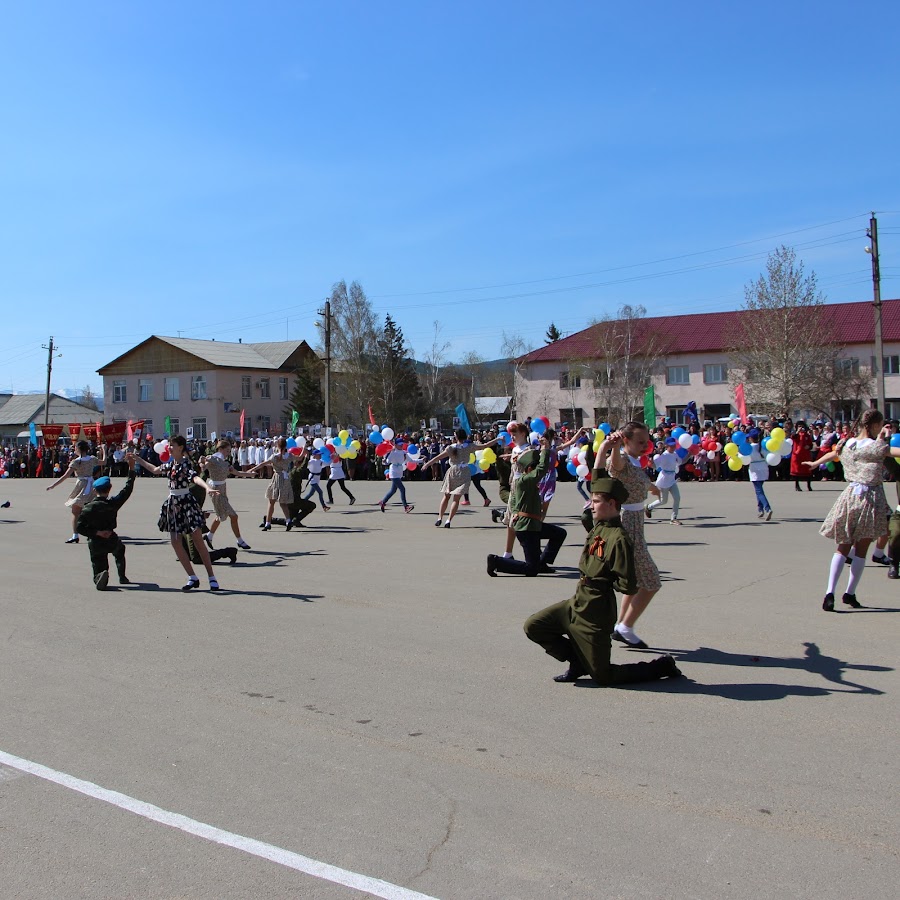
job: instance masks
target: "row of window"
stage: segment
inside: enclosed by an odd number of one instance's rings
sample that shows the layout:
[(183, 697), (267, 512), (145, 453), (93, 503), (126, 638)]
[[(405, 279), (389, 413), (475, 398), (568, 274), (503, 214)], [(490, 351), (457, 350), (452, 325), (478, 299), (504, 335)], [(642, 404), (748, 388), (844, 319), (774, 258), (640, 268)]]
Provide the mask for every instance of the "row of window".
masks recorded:
[[(190, 383), (190, 395), (192, 400), (208, 400), (206, 376), (202, 374), (191, 376)], [(176, 377), (164, 377), (163, 382), (163, 400), (168, 401), (180, 401), (180, 379)], [(138, 402), (151, 402), (153, 398), (154, 383), (152, 379), (139, 378), (138, 383)], [(127, 381), (123, 380), (114, 380), (112, 403), (127, 403)], [(267, 377), (260, 377), (255, 385), (261, 399), (271, 399), (271, 379)], [(252, 376), (243, 376), (241, 399), (252, 399)], [(288, 377), (278, 377), (278, 399), (288, 400)]]

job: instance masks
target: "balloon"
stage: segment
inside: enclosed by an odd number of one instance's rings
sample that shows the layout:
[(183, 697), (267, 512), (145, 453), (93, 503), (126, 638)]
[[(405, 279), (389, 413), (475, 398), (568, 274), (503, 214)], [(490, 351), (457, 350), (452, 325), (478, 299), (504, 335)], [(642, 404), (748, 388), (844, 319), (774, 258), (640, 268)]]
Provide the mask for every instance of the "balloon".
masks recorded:
[(328, 443), (327, 445), (326, 443), (326, 448), (331, 455), (336, 455), (336, 448), (333, 443)]
[(385, 441), (390, 441), (394, 439), (395, 434), (394, 430), (386, 426), (382, 429), (381, 434)]
[(286, 442), (286, 445), (289, 450), (294, 448), (298, 445), (293, 437), (289, 437)]
[(834, 472), (835, 470), (835, 466), (833, 462), (828, 462), (825, 467), (829, 472)]
[(384, 441), (377, 444), (375, 448), (376, 456), (383, 457), (390, 453), (392, 449), (391, 445), (388, 442)]
[(511, 437), (509, 433), (505, 430), (500, 432), (498, 436), (501, 446), (508, 446), (511, 442)]
[(736, 430), (732, 436), (732, 440), (739, 445), (747, 442), (748, 440), (746, 433), (740, 430)]
[(733, 442), (729, 442), (724, 448), (725, 455), (730, 458), (736, 457), (739, 453), (739, 449), (737, 445)]
[(643, 455), (640, 460), (642, 468), (649, 468), (651, 461), (651, 457), (648, 455)]
[(487, 471), (490, 467), (490, 463), (489, 463), (483, 459), (479, 462), (478, 466), (481, 471)]
[(341, 429), (343, 430), (339, 431), (338, 437), (342, 443), (346, 442), (349, 437), (349, 432), (345, 429)]
[(566, 466), (568, 472), (573, 476), (577, 475), (577, 468), (575, 464), (572, 460), (569, 460)]
[(545, 429), (550, 427), (550, 421), (548, 417), (544, 416), (540, 416), (538, 420), (542, 421), (545, 426)]
[(161, 462), (167, 462), (170, 458), (169, 450), (165, 449), (159, 454)]
[(356, 450), (350, 450), (348, 453), (346, 458), (351, 459), (356, 459), (358, 454)]
[(768, 453), (770, 449), (772, 440), (767, 437), (760, 440), (760, 447), (761, 453)]
[(471, 452), (469, 456), (469, 460), (468, 461), (470, 465), (475, 463), (477, 458), (475, 453)]
[(161, 442), (157, 442), (154, 446), (154, 452), (158, 454), (158, 455), (163, 453), (165, 449), (165, 445)]
[(542, 419), (538, 418), (532, 420), (531, 424), (532, 432), (538, 435), (542, 435), (546, 432), (547, 426)]
[(314, 438), (313, 445), (314, 449), (322, 450), (325, 446), (325, 441), (321, 438)]
[(776, 439), (779, 443), (785, 439), (786, 433), (783, 428), (777, 427), (771, 430), (771, 437)]
[(699, 443), (693, 443), (688, 449), (688, 453), (692, 455), (698, 455), (704, 452), (701, 447)]
[(782, 440), (777, 440), (771, 437), (768, 441), (767, 448), (768, 452), (779, 453), (780, 449), (782, 445)]
[(779, 452), (783, 458), (791, 454), (793, 447), (793, 441), (788, 438), (783, 441)]
[(684, 428), (678, 426), (672, 430), (671, 434), (677, 441), (680, 436), (686, 433)]
[(298, 456), (302, 454), (302, 448), (295, 446), (288, 449), (289, 453), (294, 456)]
[(412, 456), (418, 454), (418, 447), (413, 444), (409, 444), (407, 448), (407, 453)]
[(417, 462), (413, 461), (409, 461), (406, 463), (406, 467), (408, 471), (414, 471), (417, 467)]
[(715, 443), (715, 447), (714, 448), (715, 452), (721, 452), (723, 448), (723, 446), (720, 442), (716, 441)]
[(752, 460), (751, 454), (741, 454), (737, 457), (743, 465), (749, 465)]
[(695, 434), (691, 436), (691, 443), (694, 445), (699, 445), (701, 440), (700, 436), (696, 434)]
[(478, 468), (474, 463), (470, 463), (469, 466), (469, 470), (472, 475), (477, 474), (478, 472)]
[(766, 461), (769, 466), (776, 466), (780, 464), (782, 458), (780, 454), (776, 452), (771, 452), (766, 455)]
[(691, 446), (692, 442), (691, 436), (685, 433), (678, 437), (677, 441), (680, 448), (686, 449)]
[(531, 431), (529, 435), (529, 442), (533, 445), (539, 445), (541, 435), (534, 431)]
[(735, 471), (739, 471), (742, 467), (742, 463), (738, 458), (734, 457), (730, 457), (727, 464), (730, 470)]
[(518, 423), (514, 420), (510, 420), (507, 424), (505, 430), (506, 432), (510, 432), (516, 427)]
[(587, 465), (581, 464), (576, 469), (576, 474), (578, 477), (585, 478), (589, 474), (590, 470)]
[(890, 447), (900, 447), (900, 434), (893, 434), (890, 440)]
[(585, 477), (584, 481), (590, 482), (592, 478), (592, 472), (589, 471)]
[(372, 430), (368, 436), (368, 440), (374, 445), (376, 446), (381, 445), (384, 439), (381, 433), (377, 430)]
[(307, 441), (305, 437), (301, 435), (296, 437), (295, 443), (298, 448), (305, 448)]
[(612, 430), (611, 426), (607, 423), (601, 423), (598, 428), (599, 431), (603, 432), (604, 435), (609, 435)]
[(680, 447), (675, 451), (677, 456), (681, 459), (686, 458), (688, 454), (688, 450), (682, 447)]
[(489, 464), (493, 464), (496, 460), (496, 455), (492, 448), (489, 447), (484, 449), (482, 456), (483, 459), (487, 460)]

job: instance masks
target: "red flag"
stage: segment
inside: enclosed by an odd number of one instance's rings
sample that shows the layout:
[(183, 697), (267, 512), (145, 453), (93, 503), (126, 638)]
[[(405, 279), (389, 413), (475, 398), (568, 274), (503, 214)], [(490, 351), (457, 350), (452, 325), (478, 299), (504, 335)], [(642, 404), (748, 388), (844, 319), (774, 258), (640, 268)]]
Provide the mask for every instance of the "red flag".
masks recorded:
[(118, 422), (106, 425), (98, 426), (101, 430), (102, 437), (101, 442), (106, 443), (121, 443), (125, 436), (126, 422)]
[(39, 460), (35, 475), (38, 478), (42, 476), (43, 468), (43, 454), (40, 454)]
[(103, 433), (102, 429), (103, 427), (101, 422), (95, 423), (96, 439), (98, 444), (103, 443)]
[(370, 404), (368, 407), (368, 412), (369, 416), (370, 424), (377, 427), (377, 424)]
[(240, 440), (244, 440), (245, 415), (245, 411), (246, 410), (242, 409), (240, 415)]
[(137, 444), (141, 439), (144, 430), (145, 420), (141, 420), (134, 422), (130, 428), (131, 434), (129, 439), (132, 440)]
[(735, 388), (735, 397), (736, 405), (740, 418), (742, 424), (746, 425), (749, 421), (747, 414), (744, 387), (742, 383), (738, 383)]
[(46, 424), (42, 426), (42, 430), (44, 446), (52, 448), (56, 446), (58, 440), (62, 433), (63, 425)]
[(68, 426), (71, 441), (74, 443), (79, 439), (81, 433), (82, 427), (80, 423), (69, 423)]

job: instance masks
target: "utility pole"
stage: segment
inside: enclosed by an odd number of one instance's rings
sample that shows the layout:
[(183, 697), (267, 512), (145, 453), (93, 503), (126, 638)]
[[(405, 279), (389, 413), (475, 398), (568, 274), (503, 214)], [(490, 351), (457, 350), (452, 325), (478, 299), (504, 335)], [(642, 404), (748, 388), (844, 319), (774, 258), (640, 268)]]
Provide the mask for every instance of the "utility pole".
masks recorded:
[(332, 325), (330, 300), (326, 299), (324, 309), (318, 313), (324, 317), (324, 333), (325, 367), (326, 365), (325, 378), (324, 409), (325, 425), (326, 429), (331, 425), (330, 405), (331, 365), (331, 327)]
[[(49, 340), (49, 345), (42, 345), (42, 348), (48, 350), (47, 374), (45, 399), (44, 424), (49, 424), (49, 416), (50, 394), (52, 365), (54, 356), (54, 351), (58, 349), (54, 344), (52, 335)], [(61, 356), (61, 354), (56, 355)]]
[(874, 305), (874, 328), (876, 371), (877, 407), (889, 419), (886, 408), (884, 373), (884, 361), (882, 331), (882, 305), (880, 287), (880, 271), (878, 245), (877, 220), (873, 211), (867, 233), (871, 243), (865, 250), (871, 255)]

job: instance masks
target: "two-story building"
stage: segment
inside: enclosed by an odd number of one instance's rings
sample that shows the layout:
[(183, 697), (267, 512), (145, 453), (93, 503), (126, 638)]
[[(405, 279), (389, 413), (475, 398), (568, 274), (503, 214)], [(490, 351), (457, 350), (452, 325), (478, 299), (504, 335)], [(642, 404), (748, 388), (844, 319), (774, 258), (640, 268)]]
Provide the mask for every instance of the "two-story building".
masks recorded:
[[(712, 420), (736, 414), (734, 388), (729, 378), (729, 336), (734, 334), (744, 310), (674, 316), (642, 318), (634, 354), (640, 356), (642, 339), (654, 334), (658, 358), (649, 382), (655, 387), (657, 411), (677, 420), (690, 400), (695, 402), (702, 417)], [(524, 355), (516, 363), (517, 416), (546, 414), (559, 421), (573, 422), (578, 426), (605, 420), (607, 413), (598, 379), (604, 375), (595, 364), (601, 342), (595, 325)], [(842, 349), (843, 363), (852, 368), (876, 371), (873, 305), (869, 302), (827, 304), (823, 308), (824, 324)], [(900, 418), (900, 300), (884, 300), (882, 319), (886, 413), (887, 418)], [(790, 411), (793, 417), (815, 418), (817, 411), (799, 408)], [(831, 414), (843, 418), (847, 413), (836, 405)], [(874, 406), (875, 389), (873, 380), (870, 401)], [(634, 412), (641, 408), (639, 396), (634, 403)]]
[(103, 384), (106, 418), (108, 422), (144, 420), (144, 433), (162, 437), (167, 416), (173, 433), (186, 434), (189, 427), (196, 439), (229, 434), (240, 436), (241, 413), (244, 412), (244, 437), (285, 433), (289, 418), (285, 413), (295, 381), (295, 371), (316, 355), (305, 341), (251, 343), (175, 338), (154, 335), (99, 369)]

